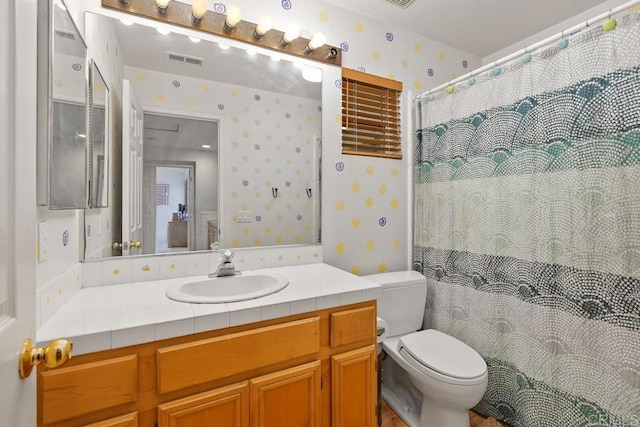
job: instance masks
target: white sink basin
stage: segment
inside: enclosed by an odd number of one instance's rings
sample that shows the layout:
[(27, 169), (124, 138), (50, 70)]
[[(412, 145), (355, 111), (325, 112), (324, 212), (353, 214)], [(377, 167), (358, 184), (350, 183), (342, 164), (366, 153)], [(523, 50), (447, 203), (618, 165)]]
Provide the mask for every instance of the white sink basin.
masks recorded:
[(268, 295), (280, 291), (288, 285), (288, 281), (284, 276), (274, 273), (260, 273), (244, 272), (240, 275), (221, 277), (208, 278), (180, 283), (169, 287), (166, 292), (167, 297), (173, 300), (192, 303), (222, 303), (248, 300)]

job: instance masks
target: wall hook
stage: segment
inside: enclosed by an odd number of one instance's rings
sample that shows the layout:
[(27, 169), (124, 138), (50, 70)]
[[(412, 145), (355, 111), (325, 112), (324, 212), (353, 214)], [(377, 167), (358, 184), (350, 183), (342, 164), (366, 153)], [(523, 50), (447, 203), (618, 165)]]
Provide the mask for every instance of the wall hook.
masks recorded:
[(272, 192), (273, 198), (277, 198), (278, 196), (278, 188), (274, 187), (272, 187)]
[(306, 195), (307, 193), (308, 198), (312, 198), (312, 190), (313, 189), (309, 188), (304, 189), (306, 190)]

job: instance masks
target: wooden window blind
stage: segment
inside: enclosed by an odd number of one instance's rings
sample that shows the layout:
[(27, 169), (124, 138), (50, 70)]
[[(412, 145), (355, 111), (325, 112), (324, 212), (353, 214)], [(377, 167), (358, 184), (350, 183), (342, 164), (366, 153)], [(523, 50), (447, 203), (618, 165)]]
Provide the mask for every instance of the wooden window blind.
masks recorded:
[(400, 98), (403, 83), (349, 69), (342, 68), (342, 153), (347, 154), (402, 159), (401, 142)]

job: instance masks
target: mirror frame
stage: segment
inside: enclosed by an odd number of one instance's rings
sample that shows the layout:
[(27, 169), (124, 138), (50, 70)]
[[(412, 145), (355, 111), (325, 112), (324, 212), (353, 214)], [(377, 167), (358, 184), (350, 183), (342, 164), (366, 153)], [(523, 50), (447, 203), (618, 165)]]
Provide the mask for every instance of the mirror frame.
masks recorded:
[(78, 206), (53, 206), (51, 195), (52, 169), (51, 165), (52, 155), (53, 115), (53, 96), (54, 22), (54, 13), (65, 13), (73, 26), (77, 36), (84, 47), (84, 59), (83, 57), (85, 100), (85, 123), (87, 135), (89, 131), (88, 102), (89, 82), (88, 51), (86, 42), (70, 14), (63, 0), (55, 0), (61, 3), (65, 9), (55, 10), (54, 0), (37, 1), (38, 3), (37, 64), (37, 157), (36, 196), (37, 205), (46, 206), (52, 210), (75, 209), (85, 209), (88, 205), (89, 188), (88, 181), (89, 137), (85, 138), (85, 175), (83, 204)]
[[(88, 202), (88, 208), (104, 208), (109, 207), (109, 170), (111, 143), (109, 122), (111, 114), (111, 105), (110, 90), (94, 59), (91, 59), (89, 70), (89, 98), (88, 115), (89, 113), (88, 128), (88, 180), (89, 193)], [(95, 148), (94, 109), (94, 86), (97, 76), (100, 80), (105, 92), (104, 113), (104, 130), (103, 153), (102, 189), (103, 193), (100, 199), (102, 203), (99, 202), (94, 193), (94, 187), (97, 191), (97, 181), (99, 177), (96, 170), (97, 164), (93, 161)]]

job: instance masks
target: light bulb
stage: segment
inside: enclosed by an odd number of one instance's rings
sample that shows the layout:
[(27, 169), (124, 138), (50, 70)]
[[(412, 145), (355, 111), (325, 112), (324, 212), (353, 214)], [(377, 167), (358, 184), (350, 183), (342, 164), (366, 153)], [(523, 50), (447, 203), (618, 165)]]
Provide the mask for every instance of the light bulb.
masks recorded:
[(207, 0), (193, 0), (192, 5), (192, 13), (193, 17), (197, 20), (201, 20), (205, 13), (207, 12), (208, 8), (208, 4)]
[(304, 65), (302, 68), (302, 76), (306, 81), (317, 83), (322, 81), (322, 70), (312, 66)]
[(294, 24), (290, 24), (287, 29), (283, 37), (283, 41), (288, 44), (300, 36), (300, 28), (298, 25)]
[(241, 21), (242, 17), (239, 7), (235, 6), (236, 5), (232, 5), (228, 7), (226, 16), (225, 20), (225, 24), (231, 29), (231, 28), (235, 27), (236, 24)]
[(271, 18), (267, 16), (263, 16), (260, 20), (256, 27), (255, 32), (260, 36), (262, 36), (267, 32), (272, 29), (273, 25), (272, 19)]
[(309, 50), (312, 51), (324, 45), (326, 41), (326, 37), (324, 33), (320, 32), (314, 34), (310, 41), (308, 45)]
[(170, 1), (171, 0), (156, 0), (156, 3), (159, 13), (165, 15)]

